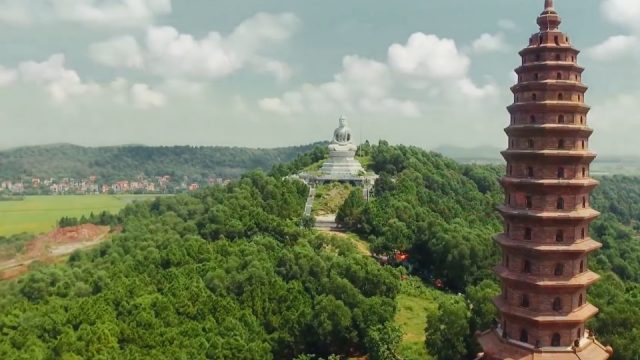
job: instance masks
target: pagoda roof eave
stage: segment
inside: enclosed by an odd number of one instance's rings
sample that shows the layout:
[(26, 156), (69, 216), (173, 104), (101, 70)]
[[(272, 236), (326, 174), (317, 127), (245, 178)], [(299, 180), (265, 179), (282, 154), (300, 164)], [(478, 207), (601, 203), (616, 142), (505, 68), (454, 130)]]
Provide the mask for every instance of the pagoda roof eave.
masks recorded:
[(569, 326), (582, 324), (597, 315), (599, 311), (596, 307), (589, 303), (587, 303), (580, 308), (568, 314), (542, 314), (523, 308), (511, 305), (505, 302), (504, 298), (500, 296), (493, 299), (494, 304), (502, 314), (515, 317), (541, 325), (562, 325)]
[(539, 253), (542, 255), (551, 254), (562, 254), (566, 253), (571, 254), (582, 254), (596, 251), (602, 247), (602, 244), (590, 238), (578, 242), (566, 244), (542, 244), (529, 241), (519, 241), (511, 239), (504, 234), (496, 234), (494, 237), (494, 241), (503, 247)]
[(547, 220), (576, 220), (581, 221), (594, 219), (600, 215), (599, 211), (589, 208), (566, 212), (556, 211), (543, 211), (528, 209), (516, 209), (505, 205), (501, 205), (497, 207), (497, 209), (503, 217), (509, 217), (532, 218)]
[(504, 281), (522, 284), (528, 287), (533, 287), (539, 290), (541, 289), (552, 290), (564, 290), (573, 291), (577, 289), (581, 289), (593, 285), (602, 278), (596, 273), (591, 271), (587, 271), (578, 275), (568, 279), (565, 277), (541, 277), (528, 274), (515, 273), (507, 269), (501, 265), (494, 267), (494, 273)]

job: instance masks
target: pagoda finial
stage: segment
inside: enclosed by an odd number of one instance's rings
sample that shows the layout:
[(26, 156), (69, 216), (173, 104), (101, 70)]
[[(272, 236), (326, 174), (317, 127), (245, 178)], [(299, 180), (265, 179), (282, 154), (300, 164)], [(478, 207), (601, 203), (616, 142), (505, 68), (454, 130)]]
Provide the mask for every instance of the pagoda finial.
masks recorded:
[(552, 0), (545, 0), (545, 10), (550, 10), (554, 9), (554, 1)]

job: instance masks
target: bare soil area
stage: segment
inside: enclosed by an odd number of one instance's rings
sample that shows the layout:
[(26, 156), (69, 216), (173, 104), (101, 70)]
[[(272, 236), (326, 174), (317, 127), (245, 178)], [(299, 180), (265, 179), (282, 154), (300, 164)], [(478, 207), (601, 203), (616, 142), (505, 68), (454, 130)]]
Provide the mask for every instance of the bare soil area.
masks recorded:
[(70, 254), (76, 250), (92, 247), (107, 239), (110, 232), (110, 227), (106, 226), (98, 226), (91, 224), (80, 225), (80, 226), (57, 229), (47, 234), (38, 237), (28, 242), (25, 246), (25, 250), (14, 258), (9, 260), (0, 262), (0, 280), (5, 280), (14, 278), (26, 272), (29, 266), (32, 262), (37, 261), (53, 263), (59, 258)]

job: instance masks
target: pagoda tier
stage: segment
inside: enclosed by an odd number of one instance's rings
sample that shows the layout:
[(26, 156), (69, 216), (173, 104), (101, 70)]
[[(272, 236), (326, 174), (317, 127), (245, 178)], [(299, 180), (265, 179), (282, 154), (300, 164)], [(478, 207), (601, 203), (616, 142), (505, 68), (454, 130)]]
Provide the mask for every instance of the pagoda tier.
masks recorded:
[(589, 225), (600, 214), (590, 207), (590, 193), (599, 183), (590, 177), (589, 168), (596, 155), (589, 150), (589, 139), (594, 131), (587, 126), (589, 109), (585, 102), (586, 85), (582, 83), (583, 68), (577, 65), (579, 51), (572, 47), (568, 36), (557, 29), (561, 22), (551, 0), (546, 0), (544, 10), (538, 18), (539, 32), (531, 36), (528, 47), (521, 51), (522, 64), (515, 70), (519, 81), (511, 88), (515, 102), (507, 108), (510, 114), (510, 124), (505, 130), (508, 137), (508, 147), (502, 154), (507, 163), (505, 176), (500, 180), (505, 193), (505, 203), (497, 208), (504, 220), (504, 232), (493, 237), (503, 254), (502, 263), (494, 269), (502, 284), (502, 294), (493, 300), (501, 316), (493, 329), (479, 335), (478, 339), (484, 350), (483, 359), (607, 359), (613, 351), (598, 343), (585, 328), (585, 323), (598, 313), (598, 309), (588, 302), (587, 290), (600, 276), (588, 270), (588, 256), (602, 245), (589, 237)]

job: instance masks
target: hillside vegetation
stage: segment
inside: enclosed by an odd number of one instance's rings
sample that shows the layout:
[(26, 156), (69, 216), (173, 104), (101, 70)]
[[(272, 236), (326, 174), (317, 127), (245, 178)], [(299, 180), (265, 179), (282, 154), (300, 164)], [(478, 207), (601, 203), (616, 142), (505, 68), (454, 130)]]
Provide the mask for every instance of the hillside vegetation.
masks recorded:
[[(398, 250), (408, 253), (410, 262), (406, 269), (381, 266), (361, 253), (348, 238), (328, 237), (298, 226), (308, 189), (300, 182), (282, 178), (316, 162), (325, 155), (320, 148), (300, 156), (290, 163), (275, 165), (271, 177), (256, 171), (225, 187), (211, 187), (195, 193), (128, 205), (117, 217), (123, 226), (123, 233), (92, 251), (74, 253), (66, 264), (37, 268), (19, 280), (0, 284), (0, 359), (310, 359), (367, 355), (370, 360), (420, 359), (457, 360), (472, 358), (478, 350), (473, 334), (489, 327), (497, 312), (489, 300), (501, 291), (490, 269), (499, 261), (499, 252), (490, 237), (502, 228), (494, 206), (504, 198), (497, 180), (503, 172), (502, 167), (459, 164), (442, 156), (412, 147), (391, 146), (383, 142), (365, 149), (372, 169), (380, 174), (374, 201), (366, 202), (353, 190), (339, 210), (339, 220), (369, 242), (372, 251), (378, 254)], [(590, 325), (601, 340), (617, 349), (613, 360), (632, 360), (640, 351), (640, 244), (634, 225), (640, 221), (633, 202), (638, 184), (635, 178), (604, 179), (592, 202), (605, 213), (589, 230), (605, 246), (589, 264), (605, 278), (589, 293), (589, 298), (602, 312)]]
[(399, 288), (398, 277), (391, 268), (382, 268), (356, 251), (355, 247), (297, 227), (308, 191), (302, 183), (279, 180), (256, 172), (227, 187), (212, 187), (192, 195), (161, 198), (149, 203), (134, 203), (123, 210), (124, 232), (96, 250), (72, 255), (66, 265), (39, 268), (18, 281), (0, 284), (0, 359), (291, 359), (308, 353), (322, 356), (381, 352), (388, 348), (384, 334), (395, 312), (395, 298)]
[(24, 176), (35, 176), (43, 178), (55, 177), (86, 178), (94, 175), (108, 181), (123, 179), (132, 179), (142, 174), (149, 176), (158, 176), (169, 175), (175, 177), (187, 176), (193, 179), (215, 176), (226, 178), (237, 178), (246, 171), (258, 169), (267, 170), (276, 164), (289, 162), (301, 154), (310, 151), (315, 145), (270, 149), (260, 149), (221, 147), (199, 147), (183, 146), (161, 147), (134, 146), (96, 147), (83, 147), (63, 144), (59, 145), (24, 147), (0, 152), (0, 179), (17, 179)]
[[(490, 237), (501, 230), (501, 222), (494, 208), (505, 197), (497, 181), (504, 171), (502, 166), (462, 165), (435, 153), (429, 153), (415, 147), (389, 146), (385, 141), (369, 149), (372, 160), (371, 167), (381, 176), (376, 185), (376, 198), (368, 203), (349, 198), (340, 209), (338, 220), (370, 241), (373, 252), (382, 253), (398, 250), (409, 253), (413, 273), (428, 283), (441, 282), (446, 290), (466, 295), (462, 304), (459, 299), (437, 299), (438, 311), (428, 316), (426, 343), (430, 354), (439, 359), (469, 359), (479, 350), (473, 339), (475, 331), (489, 328), (496, 313), (489, 300), (501, 291), (490, 269), (499, 262), (499, 252)], [(614, 359), (633, 359), (640, 351), (640, 262), (640, 240), (635, 228), (640, 221), (640, 179), (631, 177), (603, 177), (601, 186), (593, 193), (592, 205), (604, 213), (590, 228), (591, 236), (603, 243), (603, 249), (595, 254), (590, 265), (604, 277), (591, 291), (589, 301), (600, 307), (601, 313), (590, 325), (606, 344), (610, 344), (617, 350)]]

